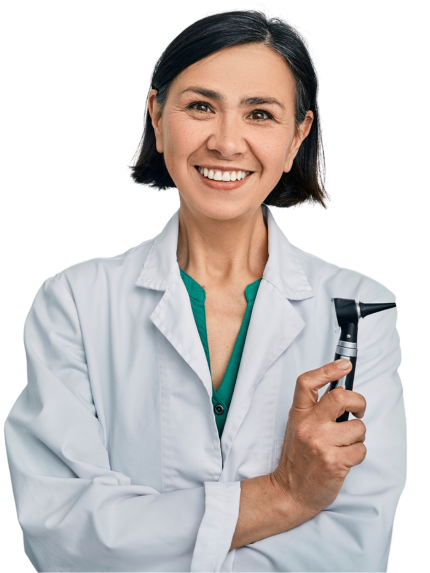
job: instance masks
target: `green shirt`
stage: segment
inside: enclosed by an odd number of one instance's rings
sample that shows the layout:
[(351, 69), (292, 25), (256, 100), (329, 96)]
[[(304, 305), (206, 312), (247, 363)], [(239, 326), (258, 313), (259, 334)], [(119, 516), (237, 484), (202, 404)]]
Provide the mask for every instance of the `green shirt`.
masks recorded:
[[(233, 393), (240, 364), (252, 310), (261, 279), (261, 278), (245, 287), (245, 295), (248, 303), (242, 324), (235, 343), (228, 365), (221, 384), (217, 392), (213, 387), (212, 399), (218, 431), (220, 439), (224, 428)], [(206, 293), (202, 286), (198, 283), (189, 275), (180, 268), (180, 273), (189, 295), (192, 309), (195, 320), (208, 363), (210, 371), (210, 359), (206, 325), (205, 306)]]

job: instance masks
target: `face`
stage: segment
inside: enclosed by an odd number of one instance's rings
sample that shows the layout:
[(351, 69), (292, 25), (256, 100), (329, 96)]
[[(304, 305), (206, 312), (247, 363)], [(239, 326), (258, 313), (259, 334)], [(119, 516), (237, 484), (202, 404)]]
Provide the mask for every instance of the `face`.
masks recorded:
[(284, 59), (274, 51), (261, 44), (249, 44), (224, 49), (201, 60), (184, 70), (171, 84), (167, 99), (161, 113), (155, 99), (156, 91), (150, 90), (148, 106), (155, 132), (157, 149), (164, 157), (167, 168), (180, 193), (181, 209), (186, 208), (195, 214), (221, 220), (232, 219), (254, 213), (277, 183), (283, 172), (289, 172), (300, 145), (309, 132), (313, 118), (312, 111), (308, 112), (305, 120), (297, 130), (295, 124), (295, 88), (294, 79)]

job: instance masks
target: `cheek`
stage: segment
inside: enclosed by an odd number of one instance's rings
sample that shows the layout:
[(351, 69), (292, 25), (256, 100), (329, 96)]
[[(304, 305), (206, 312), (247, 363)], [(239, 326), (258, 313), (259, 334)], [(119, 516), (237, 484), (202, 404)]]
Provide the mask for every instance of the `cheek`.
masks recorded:
[(286, 134), (282, 132), (278, 133), (273, 129), (271, 133), (262, 134), (251, 143), (250, 144), (251, 150), (260, 164), (261, 173), (260, 174), (260, 180), (263, 187), (260, 191), (264, 194), (268, 189), (272, 189), (279, 180), (283, 173), (285, 166), (288, 153), (288, 147), (290, 141)]
[(178, 122), (173, 122), (168, 126), (169, 142), (171, 148), (174, 148), (170, 150), (179, 156), (183, 156), (190, 152), (199, 148), (205, 140), (204, 135), (204, 130), (198, 129), (196, 125), (186, 121), (180, 121)]
[(187, 169), (190, 161), (204, 145), (206, 140), (203, 132), (195, 127), (186, 122), (172, 123), (168, 129), (164, 138), (165, 143), (164, 160), (170, 173), (180, 175), (180, 173)]
[(290, 139), (287, 134), (282, 131), (279, 133), (274, 133), (267, 137), (264, 142), (260, 142), (260, 156), (263, 167), (263, 171), (269, 170), (271, 172), (279, 172), (283, 170), (287, 156), (289, 147), (291, 143)]

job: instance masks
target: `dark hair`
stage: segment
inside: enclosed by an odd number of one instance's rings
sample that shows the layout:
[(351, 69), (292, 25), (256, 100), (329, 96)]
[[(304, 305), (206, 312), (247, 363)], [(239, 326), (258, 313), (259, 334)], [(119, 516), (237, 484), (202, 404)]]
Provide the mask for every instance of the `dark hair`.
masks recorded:
[[(220, 13), (200, 19), (181, 32), (168, 46), (155, 65), (150, 87), (158, 91), (156, 101), (162, 109), (167, 98), (169, 87), (174, 79), (186, 68), (209, 55), (228, 47), (252, 43), (262, 43), (283, 56), (295, 79), (296, 86), (295, 107), (295, 118), (296, 128), (304, 121), (307, 110), (311, 110), (315, 116), (308, 136), (303, 141), (288, 173), (283, 173), (277, 184), (264, 201), (265, 204), (281, 207), (289, 207), (307, 201), (318, 202), (325, 207), (324, 199), (328, 198), (324, 185), (324, 156), (321, 138), (317, 98), (318, 82), (316, 72), (304, 41), (296, 30), (279, 18), (268, 19), (262, 12), (249, 10)], [(145, 184), (161, 189), (166, 189), (175, 185), (166, 167), (163, 154), (157, 153), (155, 135), (148, 109), (146, 112), (145, 128), (138, 150), (139, 155), (131, 174), (135, 182)]]

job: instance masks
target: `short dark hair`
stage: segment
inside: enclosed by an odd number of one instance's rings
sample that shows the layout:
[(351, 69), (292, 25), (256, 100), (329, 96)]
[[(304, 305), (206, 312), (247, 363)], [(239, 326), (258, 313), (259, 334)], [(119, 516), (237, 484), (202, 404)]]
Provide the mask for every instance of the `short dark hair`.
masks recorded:
[[(318, 82), (316, 72), (304, 40), (294, 28), (279, 18), (268, 19), (262, 12), (250, 10), (219, 13), (200, 19), (181, 32), (167, 47), (156, 64), (152, 75), (151, 88), (158, 90), (156, 100), (162, 110), (167, 98), (169, 87), (174, 79), (186, 68), (204, 58), (224, 48), (245, 44), (258, 43), (268, 46), (284, 58), (294, 77), (296, 86), (295, 107), (295, 120), (296, 128), (304, 121), (307, 110), (311, 110), (315, 116), (309, 134), (302, 143), (288, 173), (283, 173), (277, 184), (264, 201), (265, 204), (281, 207), (288, 207), (308, 201), (320, 203), (325, 207), (324, 199), (328, 198), (324, 185), (325, 167), (317, 100)], [(167, 189), (175, 185), (166, 167), (163, 154), (157, 153), (155, 135), (148, 109), (146, 115), (144, 132), (137, 152), (138, 158), (132, 168), (132, 177), (136, 183), (146, 184), (159, 189)]]

